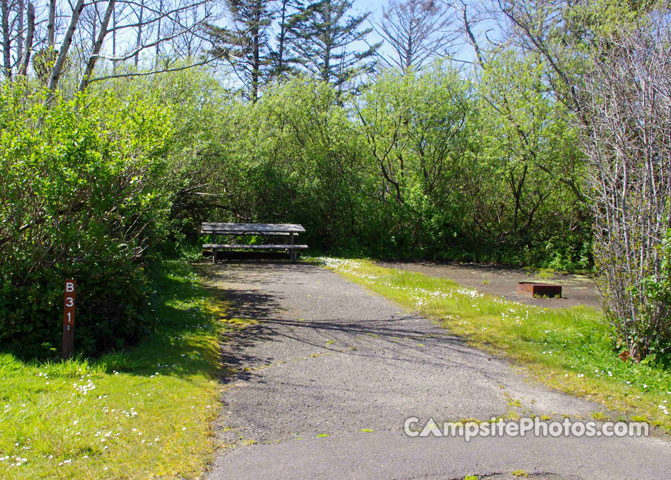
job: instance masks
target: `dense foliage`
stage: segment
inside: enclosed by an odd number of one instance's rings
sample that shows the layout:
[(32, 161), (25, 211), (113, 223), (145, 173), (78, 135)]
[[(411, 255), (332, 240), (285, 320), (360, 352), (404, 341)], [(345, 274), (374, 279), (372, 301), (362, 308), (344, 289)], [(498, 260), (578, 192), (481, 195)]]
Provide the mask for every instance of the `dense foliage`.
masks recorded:
[(671, 114), (671, 64), (667, 61), (671, 53), (671, 34), (668, 19), (655, 16), (633, 31), (608, 37), (607, 46), (593, 52), (601, 58), (587, 71), (585, 90), (593, 100), (583, 109), (590, 118), (584, 148), (589, 157), (595, 201), (594, 215), (596, 238), (595, 252), (608, 317), (617, 332), (619, 340), (636, 359), (667, 353), (671, 342), (671, 289), (669, 283), (668, 231), (671, 224)]
[(161, 234), (158, 230), (165, 206), (156, 180), (161, 173), (170, 120), (165, 110), (141, 101), (123, 102), (111, 95), (83, 96), (70, 100), (46, 97), (45, 92), (15, 84), (0, 91), (0, 183), (0, 290), (0, 342), (36, 353), (46, 353), (60, 346), (60, 329), (64, 278), (75, 278), (79, 285), (76, 321), (77, 351), (94, 353), (136, 340), (146, 328), (141, 318), (147, 302), (147, 286), (143, 266), (150, 248)]
[[(0, 275), (0, 342), (51, 351), (58, 343), (57, 315), (64, 277), (74, 277), (81, 283), (77, 335), (80, 352), (100, 352), (137, 339), (148, 326), (142, 320), (148, 297), (147, 273), (155, 253), (164, 255), (200, 245), (199, 224), (203, 221), (297, 222), (307, 227), (305, 241), (315, 251), (385, 257), (494, 262), (569, 270), (599, 268), (615, 345), (638, 359), (668, 349), (669, 248), (668, 159), (668, 12), (654, 2), (639, 10), (610, 0), (588, 3), (554, 2), (550, 8), (508, 0), (499, 5), (511, 26), (508, 43), (489, 50), (476, 48), (474, 69), (457, 69), (454, 62), (435, 60), (419, 69), (369, 71), (370, 75), (340, 77), (291, 70), (299, 28), (310, 22), (295, 11), (301, 2), (287, 2), (286, 33), (293, 46), (279, 63), (265, 43), (235, 55), (248, 59), (250, 75), (236, 91), (225, 88), (214, 70), (176, 62), (163, 77), (130, 72), (100, 77), (77, 95), (77, 72), (65, 72), (55, 94), (32, 86), (26, 76), (4, 83), (0, 103)], [(251, 14), (270, 15), (254, 0), (235, 22)], [(471, 28), (464, 9), (464, 28)]]
[[(189, 130), (184, 148), (172, 150), (173, 163), (191, 166), (180, 175), (179, 201), (174, 204), (173, 214), (183, 220), (184, 235), (193, 239), (199, 220), (217, 220), (302, 223), (308, 231), (306, 241), (315, 249), (393, 257), (425, 257), (458, 260), (494, 261), (570, 269), (591, 267), (588, 208), (582, 195), (583, 165), (575, 130), (571, 127), (564, 109), (540, 90), (537, 65), (521, 63), (510, 57), (482, 80), (472, 80), (443, 63), (421, 73), (385, 73), (356, 95), (343, 96), (331, 85), (304, 76), (274, 85), (255, 104), (220, 92), (218, 102), (203, 101), (203, 108), (192, 106), (199, 119), (205, 109), (207, 119)], [(216, 88), (202, 75), (183, 74), (189, 81), (161, 83), (178, 97), (202, 98), (215, 95)], [(522, 80), (514, 105), (496, 95)], [(205, 88), (207, 95), (193, 94)], [(178, 118), (190, 118), (186, 111)]]
[[(1, 101), (2, 139), (1, 243), (3, 290), (0, 318), (3, 342), (49, 351), (59, 346), (59, 317), (63, 278), (74, 277), (80, 285), (77, 320), (78, 352), (100, 352), (134, 341), (148, 326), (142, 320), (149, 292), (145, 272), (153, 253), (175, 251), (185, 245), (199, 245), (198, 225), (205, 220), (303, 223), (308, 232), (305, 241), (316, 250), (394, 257), (415, 257), (519, 263), (569, 269), (590, 267), (590, 233), (580, 195), (582, 158), (564, 110), (539, 90), (538, 63), (505, 57), (481, 78), (470, 78), (440, 62), (422, 73), (385, 73), (356, 94), (346, 95), (335, 85), (302, 76), (273, 85), (256, 103), (223, 89), (205, 70), (189, 70), (154, 79), (122, 79), (90, 88), (86, 96), (52, 99), (19, 83), (5, 87)], [(514, 103), (500, 96), (514, 81), (519, 84)]]
[(660, 358), (671, 353), (671, 311), (667, 300), (670, 296), (665, 240), (671, 221), (670, 197), (671, 193), (671, 85), (670, 81), (671, 5), (668, 0), (653, 0), (642, 2), (621, 2), (614, 0), (583, 2), (558, 1), (547, 4), (507, 0), (500, 4), (515, 27), (512, 39), (545, 60), (548, 90), (570, 110), (573, 123), (580, 128), (581, 147), (587, 159), (586, 174), (592, 206), (591, 218), (594, 226), (594, 256), (605, 311), (613, 330), (614, 345), (636, 360)]

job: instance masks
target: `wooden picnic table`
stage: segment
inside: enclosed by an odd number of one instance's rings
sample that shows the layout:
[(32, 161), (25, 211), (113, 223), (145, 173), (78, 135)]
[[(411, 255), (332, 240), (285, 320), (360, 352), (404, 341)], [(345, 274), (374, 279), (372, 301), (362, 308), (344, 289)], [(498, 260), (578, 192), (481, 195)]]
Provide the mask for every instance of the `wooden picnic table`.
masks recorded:
[[(227, 223), (203, 222), (201, 228), (201, 233), (215, 236), (220, 235), (229, 236), (233, 237), (231, 243), (218, 243), (204, 244), (202, 248), (212, 250), (213, 258), (213, 263), (216, 263), (217, 253), (218, 250), (265, 250), (278, 251), (283, 250), (287, 251), (292, 262), (296, 262), (298, 250), (307, 250), (308, 245), (299, 245), (295, 243), (295, 238), (301, 233), (305, 233), (304, 226), (297, 224), (273, 224), (251, 223)], [(258, 235), (266, 237), (288, 237), (289, 243), (243, 244), (236, 243), (237, 238), (246, 235)]]

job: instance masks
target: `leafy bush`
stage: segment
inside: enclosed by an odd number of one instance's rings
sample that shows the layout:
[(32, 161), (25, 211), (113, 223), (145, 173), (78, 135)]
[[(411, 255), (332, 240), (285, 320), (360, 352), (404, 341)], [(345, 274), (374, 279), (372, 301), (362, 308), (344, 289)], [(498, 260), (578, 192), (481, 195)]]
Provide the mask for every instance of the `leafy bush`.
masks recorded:
[[(644, 299), (641, 308), (640, 320), (637, 332), (641, 340), (647, 340), (647, 353), (657, 359), (668, 363), (670, 359), (671, 331), (671, 229), (669, 229), (660, 244), (656, 247), (659, 252), (660, 264), (657, 273), (644, 278), (641, 283), (641, 295)], [(632, 285), (631, 290), (633, 295), (637, 294), (636, 287)]]
[(671, 308), (668, 295), (668, 246), (663, 243), (671, 222), (671, 162), (671, 143), (669, 133), (671, 129), (671, 65), (667, 60), (671, 55), (671, 26), (667, 12), (652, 12), (606, 38), (591, 53), (591, 67), (585, 72), (581, 96), (584, 102), (584, 115), (589, 120), (584, 127), (583, 143), (590, 162), (590, 178), (594, 205), (595, 259), (607, 317), (616, 333), (617, 344), (627, 347), (631, 359), (642, 360), (648, 356), (671, 351)]
[[(190, 112), (180, 118), (207, 112), (208, 118), (189, 128), (191, 140), (171, 156), (178, 165), (191, 165), (203, 175), (184, 175), (173, 213), (183, 224), (185, 233), (197, 231), (198, 222), (205, 220), (303, 223), (307, 230), (304, 241), (314, 248), (343, 254), (487, 261), (568, 269), (591, 268), (591, 234), (588, 205), (579, 193), (584, 187), (584, 161), (577, 145), (577, 132), (568, 124), (566, 110), (539, 91), (538, 66), (509, 55), (487, 74), (487, 83), (479, 86), (442, 63), (418, 73), (380, 75), (356, 95), (337, 95), (333, 87), (310, 78), (296, 78), (274, 85), (254, 104), (233, 98), (196, 109), (187, 105), (176, 107)], [(170, 86), (179, 98), (192, 98), (179, 87)], [(197, 76), (190, 85), (203, 84)], [(514, 93), (516, 100), (511, 104), (506, 100)]]
[(75, 278), (78, 283), (75, 341), (78, 353), (93, 354), (137, 340), (146, 326), (142, 316), (147, 290), (144, 270), (153, 246), (160, 240), (167, 206), (156, 179), (161, 172), (170, 122), (169, 112), (145, 101), (122, 102), (111, 93), (73, 99), (48, 98), (45, 91), (33, 91), (26, 85), (5, 85), (0, 93), (0, 248), (0, 343), (27, 354), (43, 354), (55, 350), (60, 343), (63, 285), (64, 278)]

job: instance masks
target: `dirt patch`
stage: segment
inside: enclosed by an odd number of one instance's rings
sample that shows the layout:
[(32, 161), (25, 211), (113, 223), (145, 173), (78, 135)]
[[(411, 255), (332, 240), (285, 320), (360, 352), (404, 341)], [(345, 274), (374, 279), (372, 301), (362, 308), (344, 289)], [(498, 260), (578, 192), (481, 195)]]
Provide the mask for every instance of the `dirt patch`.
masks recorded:
[[(521, 269), (513, 269), (496, 266), (473, 264), (449, 264), (434, 262), (424, 261), (422, 262), (378, 262), (378, 266), (422, 273), (429, 276), (444, 278), (454, 281), (464, 286), (473, 288), (483, 293), (504, 297), (509, 300), (527, 304), (551, 308), (564, 308), (582, 305), (601, 309), (601, 302), (600, 295), (592, 278), (585, 275), (558, 274), (550, 275), (541, 275)], [(560, 284), (563, 288), (563, 298), (533, 298), (517, 294), (517, 283), (521, 281), (533, 281)]]

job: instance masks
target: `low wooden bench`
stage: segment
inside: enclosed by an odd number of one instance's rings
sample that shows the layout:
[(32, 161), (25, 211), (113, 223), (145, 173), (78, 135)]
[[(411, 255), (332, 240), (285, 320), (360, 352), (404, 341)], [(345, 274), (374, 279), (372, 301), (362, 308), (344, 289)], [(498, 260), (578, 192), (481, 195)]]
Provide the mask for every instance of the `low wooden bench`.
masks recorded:
[(308, 245), (272, 244), (252, 244), (248, 245), (236, 244), (204, 244), (202, 248), (211, 250), (213, 255), (213, 263), (216, 263), (217, 250), (259, 250), (280, 251), (284, 250), (289, 252), (291, 260), (295, 262), (297, 258), (295, 250), (308, 250)]
[(277, 243), (261, 244), (239, 244), (234, 241), (230, 243), (208, 243), (203, 245), (203, 248), (212, 251), (213, 263), (216, 263), (217, 255), (217, 251), (222, 250), (232, 251), (233, 250), (246, 250), (257, 251), (261, 250), (270, 251), (287, 251), (290, 259), (293, 263), (297, 260), (298, 252), (302, 250), (307, 250), (308, 246), (293, 243), (295, 238), (299, 233), (304, 233), (305, 229), (301, 225), (293, 224), (264, 224), (242, 223), (218, 223), (206, 222), (202, 224), (201, 233), (215, 236), (220, 235), (233, 236), (233, 241), (237, 237), (245, 235), (256, 235), (272, 237), (288, 237), (289, 242), (282, 244)]

